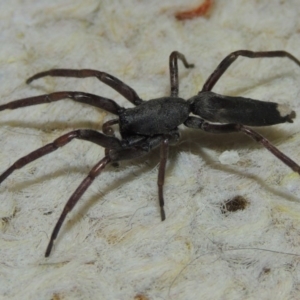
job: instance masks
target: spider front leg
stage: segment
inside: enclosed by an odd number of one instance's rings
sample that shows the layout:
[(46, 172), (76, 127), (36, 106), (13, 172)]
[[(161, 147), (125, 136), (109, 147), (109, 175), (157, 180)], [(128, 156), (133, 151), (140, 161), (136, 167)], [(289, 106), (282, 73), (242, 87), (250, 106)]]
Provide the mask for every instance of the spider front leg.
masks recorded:
[(252, 129), (241, 124), (214, 124), (207, 122), (202, 119), (195, 117), (189, 117), (184, 124), (188, 127), (193, 128), (200, 129), (204, 131), (218, 134), (222, 133), (241, 132), (249, 136), (257, 142), (261, 144), (275, 156), (294, 171), (300, 174), (300, 166), (294, 161), (287, 156), (277, 148), (273, 145), (264, 137)]
[(193, 68), (194, 66), (194, 64), (189, 64), (183, 54), (177, 51), (173, 51), (170, 55), (169, 60), (170, 79), (171, 91), (171, 97), (178, 97), (179, 90), (178, 77), (178, 62), (177, 64), (178, 59), (180, 59), (186, 68)]
[(65, 219), (67, 215), (74, 207), (78, 201), (97, 176), (98, 176), (105, 167), (111, 160), (108, 156), (106, 156), (98, 162), (92, 169), (89, 173), (88, 175), (81, 183), (72, 195), (66, 204), (54, 228), (52, 233), (45, 253), (45, 257), (48, 257), (50, 255), (53, 245), (54, 242)]
[(62, 225), (67, 215), (74, 207), (84, 193), (92, 183), (97, 176), (101, 173), (108, 163), (123, 160), (131, 159), (140, 157), (146, 155), (153, 147), (157, 147), (161, 139), (160, 137), (156, 138), (151, 138), (150, 143), (147, 144), (151, 148), (144, 149), (140, 147), (136, 147), (127, 149), (113, 149), (102, 159), (92, 168), (87, 177), (83, 180), (67, 202), (54, 228), (52, 233), (45, 253), (45, 257), (49, 256), (52, 250), (53, 244), (56, 239)]
[(4, 172), (0, 176), (0, 184), (12, 173), (16, 170), (21, 168), (33, 161), (54, 151), (70, 142), (75, 138), (92, 142), (106, 148), (113, 149), (121, 149), (121, 143), (117, 138), (106, 136), (96, 131), (92, 130), (75, 130), (61, 136), (52, 142), (38, 149), (19, 159)]
[(95, 77), (115, 90), (123, 96), (128, 100), (135, 105), (140, 105), (143, 101), (133, 89), (120, 80), (113, 76), (107, 73), (95, 70), (89, 69), (80, 69), (82, 70), (74, 69), (53, 69), (38, 73), (27, 79), (26, 83), (30, 83), (35, 80), (46, 76), (61, 77), (85, 78), (90, 77)]
[(286, 57), (293, 61), (299, 66), (300, 66), (300, 62), (298, 59), (288, 52), (284, 51), (263, 51), (257, 52), (246, 50), (239, 50), (234, 52), (233, 52), (224, 58), (213, 73), (210, 76), (206, 81), (203, 87), (201, 92), (206, 91), (211, 91), (214, 86), (216, 83), (232, 63), (240, 56), (242, 56), (250, 58), (255, 58), (278, 57)]
[(82, 92), (63, 91), (59, 92), (55, 92), (53, 93), (16, 100), (2, 105), (0, 105), (0, 111), (7, 109), (16, 109), (29, 106), (47, 103), (55, 102), (64, 99), (69, 99), (85, 104), (91, 105), (105, 110), (118, 116), (123, 109), (125, 109), (120, 106), (114, 101), (110, 99), (99, 96), (92, 94)]

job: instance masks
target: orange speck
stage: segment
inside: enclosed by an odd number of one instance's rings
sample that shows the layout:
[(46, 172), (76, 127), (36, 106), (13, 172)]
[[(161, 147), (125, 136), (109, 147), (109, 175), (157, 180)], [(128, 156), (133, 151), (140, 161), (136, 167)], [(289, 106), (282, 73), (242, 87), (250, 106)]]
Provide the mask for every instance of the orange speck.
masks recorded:
[(191, 19), (197, 17), (204, 16), (208, 16), (213, 4), (213, 0), (204, 0), (204, 2), (199, 6), (193, 9), (176, 13), (175, 16), (178, 20), (182, 20)]

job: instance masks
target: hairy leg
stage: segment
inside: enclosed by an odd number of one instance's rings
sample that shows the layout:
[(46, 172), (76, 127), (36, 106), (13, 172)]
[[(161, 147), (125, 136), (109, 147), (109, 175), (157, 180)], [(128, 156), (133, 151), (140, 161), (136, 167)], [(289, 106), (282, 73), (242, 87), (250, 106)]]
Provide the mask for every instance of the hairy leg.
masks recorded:
[(16, 109), (25, 107), (35, 105), (54, 102), (64, 99), (69, 99), (85, 104), (91, 105), (105, 110), (113, 114), (118, 115), (124, 109), (120, 106), (114, 101), (110, 99), (99, 96), (92, 94), (82, 92), (62, 91), (61, 92), (57, 92), (31, 97), (21, 99), (17, 100), (1, 105), (0, 106), (0, 111), (7, 109)]
[(200, 129), (209, 132), (218, 134), (236, 132), (241, 132), (249, 136), (257, 142), (264, 146), (268, 150), (275, 156), (294, 171), (300, 174), (300, 166), (294, 161), (287, 156), (277, 148), (273, 145), (264, 137), (252, 129), (241, 124), (214, 124), (207, 122), (202, 119), (195, 117), (189, 117), (185, 124), (188, 127)]
[(65, 145), (73, 140), (74, 138), (89, 141), (97, 144), (103, 147), (111, 149), (121, 149), (121, 143), (117, 138), (113, 137), (106, 136), (96, 131), (92, 130), (76, 130), (67, 133), (61, 136), (52, 142), (38, 149), (19, 159), (5, 171), (0, 175), (0, 184), (12, 173), (16, 170), (21, 168), (37, 159), (50, 153)]
[(85, 78), (90, 77), (95, 77), (115, 90), (123, 96), (128, 100), (135, 105), (138, 105), (143, 102), (134, 90), (123, 82), (115, 77), (107, 73), (95, 70), (89, 69), (53, 69), (38, 73), (27, 79), (26, 83), (30, 83), (35, 80), (46, 76), (61, 77)]
[(178, 59), (180, 59), (186, 68), (193, 68), (194, 66), (194, 64), (189, 64), (183, 54), (177, 51), (173, 51), (170, 55), (169, 60), (170, 79), (171, 91), (171, 97), (178, 97), (179, 90), (178, 75), (178, 62), (177, 64)]
[(215, 70), (206, 81), (204, 85), (203, 84), (202, 92), (204, 91), (208, 91), (212, 90), (212, 89), (216, 83), (232, 63), (240, 56), (242, 56), (250, 58), (257, 58), (284, 57), (288, 58), (294, 62), (299, 66), (300, 66), (300, 62), (298, 59), (288, 52), (279, 50), (280, 51), (265, 51), (257, 52), (246, 50), (239, 50), (234, 52), (233, 52), (224, 58)]

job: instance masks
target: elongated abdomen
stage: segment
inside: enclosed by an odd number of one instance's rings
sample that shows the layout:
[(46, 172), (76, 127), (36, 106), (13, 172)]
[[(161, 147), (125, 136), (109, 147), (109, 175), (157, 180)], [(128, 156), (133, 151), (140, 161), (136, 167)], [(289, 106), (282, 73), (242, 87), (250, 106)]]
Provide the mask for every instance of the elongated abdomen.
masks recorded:
[(203, 92), (188, 100), (191, 105), (191, 112), (208, 121), (219, 123), (237, 123), (252, 126), (265, 126), (288, 122), (293, 122), (292, 120), (297, 115), (288, 106), (272, 102), (261, 101), (248, 98), (224, 96), (210, 92)]

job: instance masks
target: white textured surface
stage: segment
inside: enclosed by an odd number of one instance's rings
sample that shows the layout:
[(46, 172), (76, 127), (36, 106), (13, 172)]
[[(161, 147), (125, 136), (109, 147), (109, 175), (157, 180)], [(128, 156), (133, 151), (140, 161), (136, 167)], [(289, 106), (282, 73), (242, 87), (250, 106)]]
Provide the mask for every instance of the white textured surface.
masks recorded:
[(226, 150), (219, 156), (219, 160), (221, 164), (228, 165), (236, 164), (240, 159), (238, 152), (234, 150)]
[[(103, 149), (89, 143), (76, 141), (12, 174), (0, 187), (1, 238), (0, 243), (0, 294), (3, 299), (133, 299), (138, 295), (151, 299), (300, 299), (300, 178), (259, 145), (239, 134), (216, 136), (185, 129), (180, 145), (171, 149), (165, 186), (165, 194), (167, 221), (160, 222), (156, 185), (158, 156), (157, 150), (145, 160), (123, 162), (118, 169), (110, 167), (102, 173), (69, 216), (60, 233), (50, 258), (45, 259), (43, 255), (55, 222), (68, 198), (91, 168), (103, 155)], [(288, 50), (300, 59), (300, 6), (298, 0), (283, 1), (275, 0), (216, 1), (210, 17), (181, 22), (174, 19), (174, 12), (196, 6), (200, 1), (116, 1), (14, 1), (0, 1), (0, 87), (1, 103), (32, 95), (61, 90), (79, 90), (110, 97), (126, 107), (131, 107), (122, 97), (95, 79), (45, 78), (25, 86), (25, 79), (37, 72), (57, 67), (74, 68), (94, 68), (111, 73), (133, 87), (144, 100), (169, 94), (168, 56), (174, 49), (182, 52), (197, 67), (186, 71), (179, 62), (181, 96), (187, 98), (197, 93), (208, 76), (226, 55), (238, 49), (261, 50)], [(108, 113), (67, 100), (13, 111), (0, 111), (0, 166), (3, 171), (18, 158), (75, 128), (90, 128), (100, 130), (103, 120), (111, 117)], [(289, 104), (299, 115), (300, 107), (300, 69), (285, 58), (251, 60), (239, 57), (213, 90), (228, 95), (238, 95)], [(300, 163), (299, 118), (292, 124), (284, 124), (258, 130), (285, 153)], [(221, 214), (222, 203), (237, 195), (245, 197), (250, 203), (244, 211)], [(240, 159), (235, 165), (222, 165), (218, 159), (225, 150), (236, 150)]]

